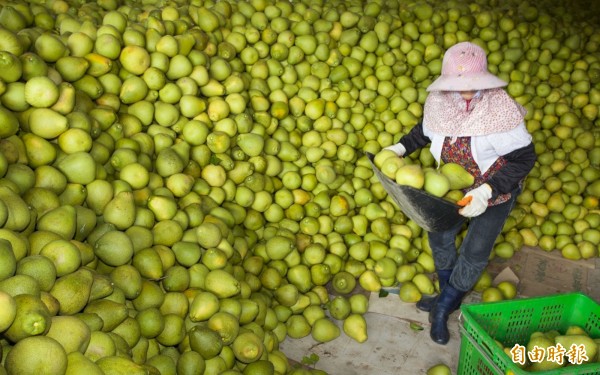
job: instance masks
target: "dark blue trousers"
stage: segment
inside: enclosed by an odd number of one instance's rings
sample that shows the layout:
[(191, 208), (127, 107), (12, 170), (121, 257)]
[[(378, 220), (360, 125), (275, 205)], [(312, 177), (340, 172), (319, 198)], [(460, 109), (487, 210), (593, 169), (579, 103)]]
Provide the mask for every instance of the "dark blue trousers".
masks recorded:
[(456, 248), (456, 237), (463, 227), (464, 222), (444, 232), (429, 232), (428, 237), (435, 265), (436, 270), (453, 270), (449, 282), (455, 289), (465, 292), (471, 291), (487, 265), (495, 242), (501, 232), (505, 222), (514, 205), (520, 190), (519, 188), (512, 192), (510, 200), (495, 206), (488, 207), (484, 213), (469, 220), (465, 237), (460, 245), (459, 249)]

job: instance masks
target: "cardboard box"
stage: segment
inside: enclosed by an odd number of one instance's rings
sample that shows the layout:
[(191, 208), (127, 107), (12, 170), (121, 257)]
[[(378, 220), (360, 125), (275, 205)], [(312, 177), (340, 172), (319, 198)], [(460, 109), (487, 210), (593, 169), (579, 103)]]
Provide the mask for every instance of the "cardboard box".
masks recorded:
[(559, 293), (581, 291), (600, 303), (600, 259), (598, 258), (576, 261), (565, 259), (558, 249), (548, 252), (539, 248), (524, 247), (519, 251), (510, 259), (495, 258), (490, 261), (488, 270), (493, 276), (497, 276), (508, 267), (518, 277), (519, 283), (518, 288), (520, 296), (525, 297), (541, 296)]

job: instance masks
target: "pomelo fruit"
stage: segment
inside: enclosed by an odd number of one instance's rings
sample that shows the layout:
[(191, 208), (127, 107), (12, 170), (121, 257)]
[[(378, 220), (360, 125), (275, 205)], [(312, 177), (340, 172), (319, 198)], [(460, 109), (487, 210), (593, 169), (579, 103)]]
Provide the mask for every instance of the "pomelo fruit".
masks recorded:
[(326, 317), (318, 319), (314, 323), (311, 332), (312, 337), (319, 342), (326, 342), (331, 341), (335, 339), (340, 335), (341, 331), (339, 327), (330, 319)]
[(474, 176), (467, 172), (461, 165), (454, 163), (444, 163), (439, 169), (440, 172), (448, 178), (450, 185), (450, 190), (460, 189), (464, 189), (470, 187), (474, 182)]
[(65, 374), (67, 367), (67, 354), (61, 345), (55, 339), (45, 336), (33, 336), (21, 340), (15, 344), (6, 357), (5, 367), (8, 374), (28, 374), (51, 375), (60, 375)]
[(343, 330), (346, 335), (358, 342), (361, 343), (365, 342), (368, 338), (367, 323), (363, 315), (358, 313), (352, 313), (344, 320), (343, 325)]
[(449, 191), (451, 186), (449, 180), (447, 176), (435, 170), (430, 170), (425, 173), (424, 184), (423, 188), (427, 192), (435, 196), (439, 197), (443, 197)]
[(395, 176), (395, 180), (399, 185), (403, 185), (410, 186), (417, 189), (422, 189), (424, 185), (425, 181), (425, 175), (420, 165), (416, 164), (409, 164), (398, 168)]

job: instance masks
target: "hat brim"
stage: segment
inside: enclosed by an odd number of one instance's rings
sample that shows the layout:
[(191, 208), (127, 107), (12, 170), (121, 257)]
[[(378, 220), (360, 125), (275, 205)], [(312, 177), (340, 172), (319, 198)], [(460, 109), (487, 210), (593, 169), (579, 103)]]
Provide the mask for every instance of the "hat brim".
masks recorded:
[(480, 73), (457, 75), (443, 75), (439, 77), (431, 84), (427, 87), (426, 91), (473, 91), (497, 88), (508, 86), (508, 83), (492, 74), (488, 72), (482, 72)]

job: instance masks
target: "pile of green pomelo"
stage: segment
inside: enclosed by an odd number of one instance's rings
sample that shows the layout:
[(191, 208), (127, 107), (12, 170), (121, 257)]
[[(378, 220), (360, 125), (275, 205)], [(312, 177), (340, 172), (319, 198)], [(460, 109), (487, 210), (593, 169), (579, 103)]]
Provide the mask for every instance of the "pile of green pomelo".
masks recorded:
[[(366, 153), (377, 154), (411, 129), (421, 118), (427, 86), (439, 75), (444, 51), (458, 42), (470, 40), (487, 50), (490, 71), (509, 82), (507, 91), (527, 108), (526, 126), (533, 136), (538, 159), (496, 245), (492, 256), (508, 258), (525, 246), (558, 251), (571, 260), (597, 258), (600, 241), (600, 119), (600, 35), (597, 2), (531, 1), (428, 1), (254, 0), (244, 1), (16, 0), (0, 2), (0, 374), (296, 374), (320, 372), (291, 364), (278, 347), (284, 339), (310, 336), (323, 343), (345, 334), (360, 343), (367, 340), (368, 297), (358, 289), (374, 292), (401, 283), (400, 300), (411, 303), (436, 290), (433, 261), (426, 233), (400, 211), (375, 176)], [(385, 169), (419, 167), (433, 178), (428, 188), (436, 195), (457, 201), (462, 194), (435, 165), (426, 148)], [(486, 271), (475, 290), (494, 288)], [(516, 295), (514, 285), (503, 285), (506, 299)]]

